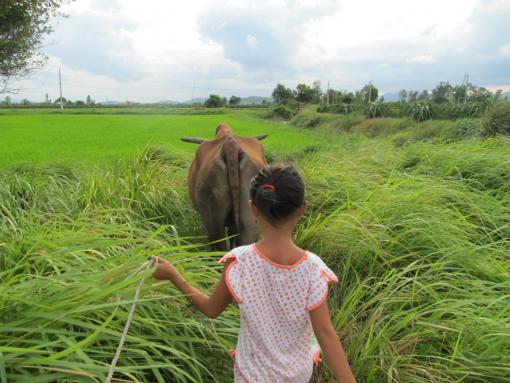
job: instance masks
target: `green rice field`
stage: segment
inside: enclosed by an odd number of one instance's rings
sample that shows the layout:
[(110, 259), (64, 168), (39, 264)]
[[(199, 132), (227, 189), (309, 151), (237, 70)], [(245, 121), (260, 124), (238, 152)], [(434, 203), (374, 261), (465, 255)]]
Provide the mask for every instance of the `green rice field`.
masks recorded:
[[(210, 252), (203, 228), (191, 206), (186, 187), (187, 170), (196, 146), (178, 141), (183, 135), (212, 138), (216, 125), (224, 120), (241, 135), (270, 134), (263, 142), (269, 160), (295, 161), (305, 179), (310, 210), (297, 227), (296, 243), (320, 255), (340, 278), (329, 294), (330, 313), (359, 383), (510, 382), (510, 139), (506, 136), (480, 137), (480, 119), (419, 122), (395, 118), (367, 120), (363, 116), (318, 114), (307, 109), (287, 123), (264, 120), (261, 112), (240, 110), (209, 114), (55, 114), (38, 111), (0, 114), (0, 382), (104, 382), (139, 281), (147, 276), (115, 375), (116, 382), (232, 382), (232, 362), (226, 350), (235, 346), (239, 323), (239, 310), (233, 306), (217, 319), (208, 319), (192, 308), (172, 285), (150, 278), (150, 271), (140, 270), (148, 256), (157, 255), (173, 261), (191, 282), (207, 291), (221, 274), (220, 253)], [(328, 368), (321, 365), (314, 373), (314, 382), (334, 382)]]
[(241, 113), (213, 115), (152, 115), (72, 114), (22, 114), (0, 115), (0, 125), (2, 153), (0, 160), (0, 168), (19, 163), (44, 164), (68, 164), (81, 163), (93, 165), (115, 164), (119, 160), (127, 160), (148, 146), (160, 146), (176, 156), (190, 160), (196, 148), (192, 144), (181, 142), (180, 138), (186, 136), (195, 136), (213, 139), (217, 124), (227, 122), (242, 135), (271, 134), (265, 143), (268, 150), (278, 152), (290, 152), (298, 150), (312, 141), (323, 143), (327, 142), (324, 138), (313, 135), (306, 131), (300, 131), (274, 123), (241, 114)]

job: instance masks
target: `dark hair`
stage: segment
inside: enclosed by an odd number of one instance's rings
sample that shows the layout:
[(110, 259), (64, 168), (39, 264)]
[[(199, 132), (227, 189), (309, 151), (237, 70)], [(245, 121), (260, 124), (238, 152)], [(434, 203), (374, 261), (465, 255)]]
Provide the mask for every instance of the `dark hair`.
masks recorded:
[(269, 222), (274, 226), (281, 222), (293, 214), (304, 203), (304, 183), (297, 169), (294, 165), (286, 165), (279, 163), (277, 164), (267, 165), (259, 171), (257, 175), (251, 180), (250, 189), (250, 197), (253, 203)]

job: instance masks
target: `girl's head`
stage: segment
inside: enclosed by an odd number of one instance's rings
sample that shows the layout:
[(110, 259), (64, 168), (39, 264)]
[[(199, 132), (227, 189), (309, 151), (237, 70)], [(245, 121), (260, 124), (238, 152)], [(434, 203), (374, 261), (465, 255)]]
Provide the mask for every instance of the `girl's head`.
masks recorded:
[(253, 204), (256, 208), (271, 225), (275, 227), (293, 217), (304, 205), (304, 183), (296, 167), (292, 165), (276, 164), (264, 166), (251, 181), (250, 190), (250, 197)]

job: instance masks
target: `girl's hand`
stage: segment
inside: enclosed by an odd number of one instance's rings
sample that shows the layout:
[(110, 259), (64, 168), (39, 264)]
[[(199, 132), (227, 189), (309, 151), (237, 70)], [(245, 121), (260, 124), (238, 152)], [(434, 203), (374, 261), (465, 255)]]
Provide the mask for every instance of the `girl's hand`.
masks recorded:
[(174, 265), (168, 261), (162, 258), (156, 257), (152, 257), (155, 261), (156, 268), (153, 274), (153, 277), (159, 280), (172, 280), (175, 275), (178, 275), (178, 272)]

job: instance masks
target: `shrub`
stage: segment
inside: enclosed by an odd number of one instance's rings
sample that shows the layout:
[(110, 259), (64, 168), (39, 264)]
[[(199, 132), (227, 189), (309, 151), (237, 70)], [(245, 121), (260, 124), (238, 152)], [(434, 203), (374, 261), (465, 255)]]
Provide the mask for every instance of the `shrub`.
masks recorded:
[(478, 119), (464, 119), (456, 121), (437, 120), (435, 121), (426, 121), (415, 127), (410, 129), (404, 129), (393, 137), (392, 141), (395, 146), (401, 147), (413, 142), (424, 141), (428, 141), (436, 143), (440, 143), (455, 142), (464, 139), (479, 136), (480, 132), (480, 124)]
[(344, 103), (339, 103), (341, 104), (322, 105), (317, 108), (317, 112), (322, 113), (332, 113), (348, 115), (349, 114), (353, 111), (353, 106), (352, 104)]
[(333, 130), (344, 132), (350, 132), (354, 126), (359, 124), (364, 121), (365, 121), (366, 117), (363, 115), (355, 113), (347, 115), (346, 116), (340, 119), (335, 120), (330, 123), (334, 129)]
[(415, 120), (419, 122), (432, 119), (432, 110), (430, 104), (426, 102), (421, 102), (414, 104), (411, 108), (411, 112), (412, 116)]
[(226, 99), (221, 98), (219, 95), (210, 95), (208, 99), (205, 101), (204, 106), (207, 108), (219, 108), (225, 106), (226, 103)]
[(293, 117), (293, 113), (292, 110), (287, 107), (283, 105), (276, 105), (270, 112), (270, 117), (276, 118), (280, 118), (285, 120), (289, 120)]
[(374, 118), (379, 118), (384, 117), (384, 107), (382, 103), (371, 103), (368, 109), (367, 116), (367, 118), (371, 119)]
[(482, 127), (481, 131), (482, 135), (487, 136), (493, 135), (500, 134), (510, 135), (510, 102), (502, 102), (497, 104), (496, 104), (492, 110), (488, 111), (482, 121)]

